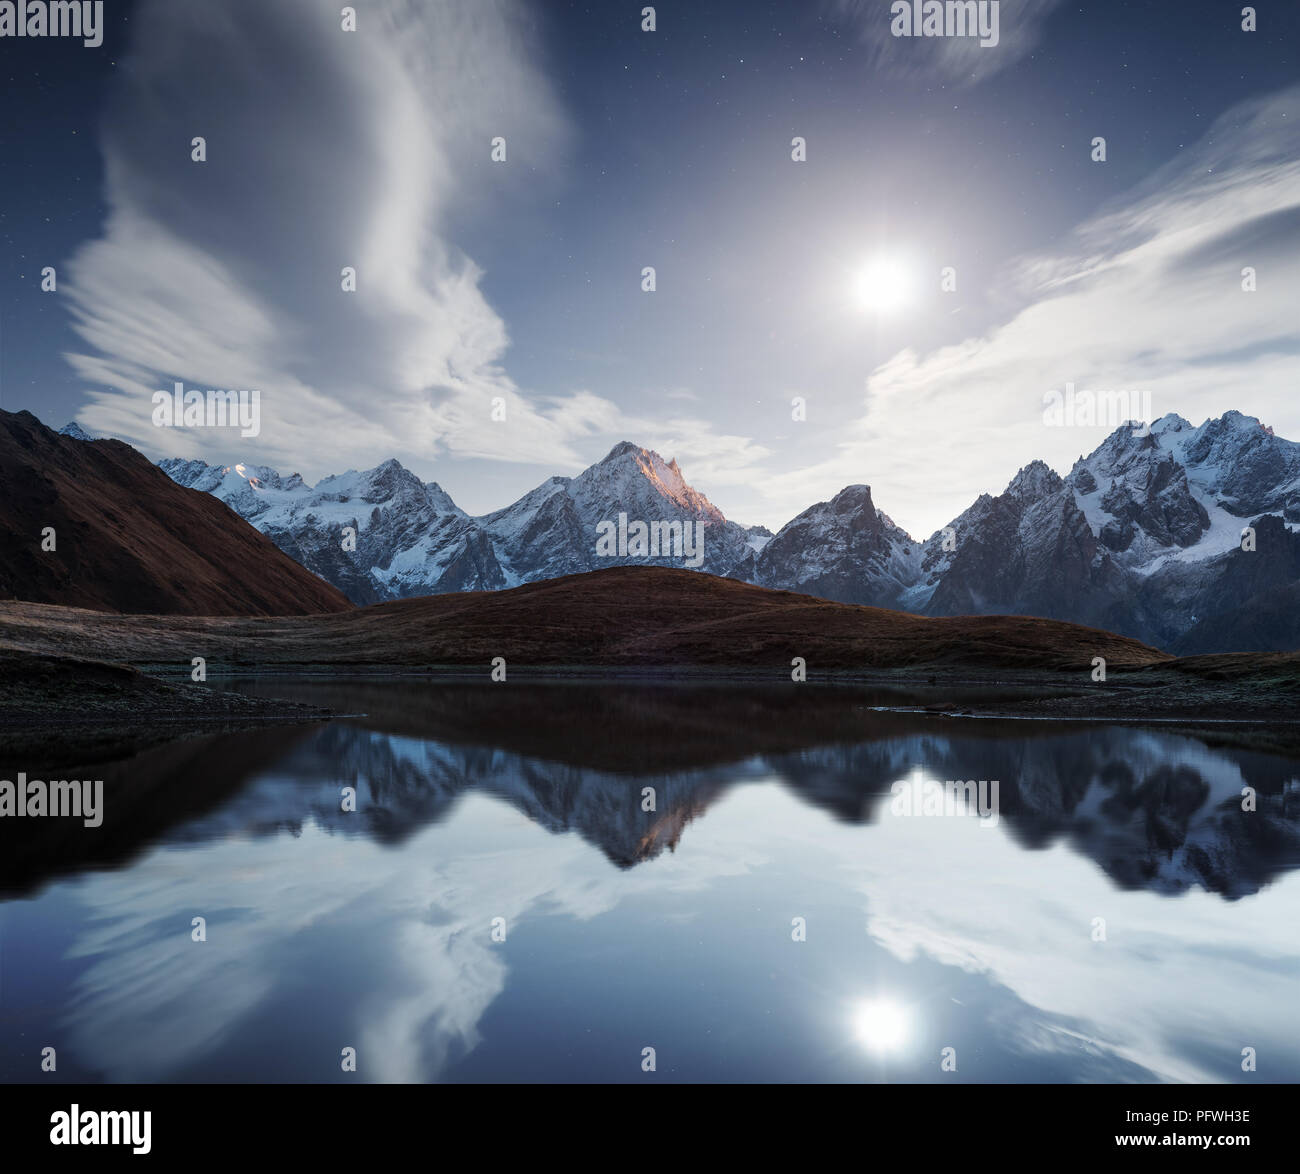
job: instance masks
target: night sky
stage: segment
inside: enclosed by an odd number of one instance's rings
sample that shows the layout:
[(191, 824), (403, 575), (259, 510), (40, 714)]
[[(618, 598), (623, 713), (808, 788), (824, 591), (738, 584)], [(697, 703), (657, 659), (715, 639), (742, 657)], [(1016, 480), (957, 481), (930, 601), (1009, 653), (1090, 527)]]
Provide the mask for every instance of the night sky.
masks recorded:
[[(656, 3), (657, 32), (641, 31), (641, 2), (360, 1), (357, 33), (342, 33), (334, 0), (109, 0), (102, 47), (66, 40), (1, 39), (0, 407), (126, 439), (150, 455), (264, 463), (311, 479), (396, 456), (474, 513), (503, 506), (551, 474), (577, 472), (624, 438), (678, 458), (687, 479), (736, 520), (777, 525), (850, 483), (871, 483), (878, 505), (914, 533), (927, 534), (1038, 456), (1062, 471), (1114, 428), (1044, 428), (1043, 393), (1061, 387), (1148, 390), (1156, 417), (1174, 411), (1196, 422), (1235, 407), (1300, 440), (1300, 6), (1290, 0), (1257, 4), (1259, 32), (1241, 31), (1241, 3), (1001, 3), (999, 46), (890, 36), (888, 0)], [(260, 388), (263, 434), (154, 428), (149, 394), (178, 380), (197, 388)], [(911, 294), (885, 311), (857, 296), (882, 259)], [(340, 292), (341, 266), (358, 267), (358, 293)], [(59, 292), (40, 292), (42, 266), (58, 267)], [(208, 162), (190, 161), (192, 136), (207, 137)], [(1258, 268), (1257, 292), (1240, 289), (1244, 266)], [(956, 269), (957, 292), (940, 291), (939, 271)], [(807, 139), (807, 162), (791, 161), (792, 137)], [(642, 292), (642, 267), (656, 268), (656, 292)], [(495, 135), (507, 139), (506, 162), (489, 157)], [(794, 396), (807, 400), (807, 421), (790, 419)], [(1107, 161), (1091, 159), (1093, 137), (1106, 137)], [(508, 404), (504, 423), (489, 418), (494, 397)]]

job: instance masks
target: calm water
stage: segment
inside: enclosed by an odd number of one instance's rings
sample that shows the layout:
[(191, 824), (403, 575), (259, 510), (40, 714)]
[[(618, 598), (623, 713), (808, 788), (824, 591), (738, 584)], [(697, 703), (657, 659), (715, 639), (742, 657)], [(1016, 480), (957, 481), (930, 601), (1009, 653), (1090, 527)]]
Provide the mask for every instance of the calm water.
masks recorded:
[[(874, 711), (880, 696), (826, 688), (308, 683), (261, 682), (238, 688), (323, 701), (365, 717), (185, 740), (104, 768), (108, 814), (100, 835), (34, 819), (6, 848), (0, 892), (0, 1079), (38, 1080), (42, 1047), (57, 1047), (58, 1079), (122, 1081), (1300, 1081), (1300, 763), (1153, 729), (961, 720)], [(891, 783), (924, 780), (999, 780), (1000, 820), (985, 827), (974, 813), (908, 817), (892, 811)], [(1258, 790), (1258, 812), (1241, 812), (1242, 786)], [(357, 1073), (340, 1070), (342, 1048), (357, 1048)], [(357, 788), (358, 811), (341, 811), (342, 787)], [(1244, 1047), (1257, 1049), (1258, 1072), (1241, 1071)], [(192, 941), (192, 918), (206, 918), (207, 941)], [(955, 1048), (956, 1072), (940, 1071), (942, 1049)], [(642, 1072), (643, 1048), (655, 1048), (656, 1072)]]

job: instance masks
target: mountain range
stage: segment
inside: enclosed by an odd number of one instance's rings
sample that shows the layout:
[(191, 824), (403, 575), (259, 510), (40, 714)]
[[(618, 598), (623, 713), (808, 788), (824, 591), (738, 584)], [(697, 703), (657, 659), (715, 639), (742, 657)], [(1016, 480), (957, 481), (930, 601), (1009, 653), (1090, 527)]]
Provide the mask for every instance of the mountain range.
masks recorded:
[[(596, 553), (600, 525), (617, 521), (700, 523), (705, 537), (702, 571), (836, 601), (894, 608), (924, 615), (1023, 614), (1098, 626), (1181, 654), (1235, 650), (1284, 651), (1300, 646), (1300, 444), (1278, 437), (1253, 417), (1231, 412), (1197, 426), (1171, 413), (1146, 430), (1127, 423), (1062, 477), (1040, 460), (1021, 469), (999, 496), (982, 495), (952, 522), (923, 541), (910, 536), (877, 507), (869, 485), (854, 485), (804, 511), (777, 532), (736, 524), (686, 481), (676, 462), (625, 441), (577, 477), (552, 477), (506, 508), (477, 517), (467, 515), (436, 482), (425, 483), (395, 460), (326, 478), (315, 485), (261, 466), (169, 459), (159, 465), (178, 484), (217, 496), (297, 561), (332, 583), (356, 604), (459, 591), (495, 590), (573, 573), (626, 564), (688, 565), (680, 558)], [(355, 550), (345, 549), (345, 527), (355, 528)], [(1243, 530), (1252, 528), (1254, 549), (1243, 549)]]
[[(163, 460), (159, 465), (176, 483), (215, 495), (269, 537), (288, 555), (339, 587), (354, 603), (364, 604), (423, 595), (505, 588), (584, 571), (656, 561), (663, 565), (682, 565), (680, 560), (649, 560), (632, 555), (597, 555), (597, 525), (625, 513), (630, 520), (700, 522), (705, 536), (702, 571), (729, 576), (771, 536), (769, 530), (730, 523), (705, 496), (687, 485), (676, 463), (624, 442), (576, 478), (552, 477), (508, 507), (480, 517), (469, 517), (436, 482), (424, 483), (394, 459), (363, 472), (349, 471), (308, 486), (298, 474), (283, 478), (275, 469), (252, 465), (212, 466), (201, 461)], [(345, 550), (345, 527), (354, 529), (355, 551)]]

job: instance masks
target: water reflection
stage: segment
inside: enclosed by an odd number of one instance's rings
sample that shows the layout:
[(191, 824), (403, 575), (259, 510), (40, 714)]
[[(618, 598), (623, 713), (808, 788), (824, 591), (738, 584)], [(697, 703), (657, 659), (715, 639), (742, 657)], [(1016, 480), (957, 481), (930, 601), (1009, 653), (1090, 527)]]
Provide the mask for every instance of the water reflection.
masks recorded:
[[(39, 827), (4, 856), (2, 930), (0, 1077), (28, 1080), (43, 1040), (59, 1044), (62, 1079), (336, 1081), (340, 1048), (358, 1048), (361, 1080), (639, 1080), (641, 1048), (656, 1047), (661, 1080), (1237, 1080), (1242, 1046), (1260, 1050), (1259, 1080), (1300, 1077), (1300, 1017), (1294, 1007), (1300, 813), (1294, 761), (1152, 729), (976, 722), (872, 711), (878, 697), (845, 691), (536, 686), (523, 689), (309, 683), (297, 692), (368, 716), (321, 725), (219, 736), (151, 750), (104, 773), (110, 801), (100, 839)], [(917, 771), (932, 779), (999, 779), (1000, 823), (893, 815), (889, 786)], [(192, 917), (207, 918), (208, 941), (191, 941)], [(341, 810), (342, 788), (357, 788), (358, 811)], [(1257, 811), (1242, 811), (1242, 787), (1254, 788)], [(956, 1072), (940, 1071), (943, 1048), (956, 1055)]]
[(853, 1016), (853, 1030), (860, 1043), (869, 1050), (885, 1053), (897, 1050), (907, 1042), (910, 1032), (910, 1010), (892, 997), (878, 997), (860, 1004), (855, 1010)]

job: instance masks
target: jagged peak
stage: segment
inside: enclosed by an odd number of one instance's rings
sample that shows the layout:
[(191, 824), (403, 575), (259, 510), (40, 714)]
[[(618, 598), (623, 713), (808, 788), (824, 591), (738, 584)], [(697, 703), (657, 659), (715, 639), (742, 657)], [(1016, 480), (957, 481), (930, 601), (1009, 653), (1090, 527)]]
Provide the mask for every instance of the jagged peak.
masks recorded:
[(1008, 486), (1005, 494), (1017, 497), (1033, 496), (1040, 497), (1058, 490), (1062, 484), (1062, 478), (1043, 461), (1039, 459), (1035, 459), (1019, 470)]
[(1151, 427), (1151, 432), (1160, 435), (1185, 431), (1193, 427), (1190, 422), (1176, 413), (1170, 412), (1159, 419)]
[(622, 441), (614, 446), (607, 455), (598, 462), (596, 467), (608, 465), (628, 456), (634, 457), (637, 463), (650, 469), (661, 468), (671, 473), (679, 480), (684, 480), (680, 467), (675, 457), (667, 461), (655, 450), (646, 448), (629, 441)]
[(342, 473), (324, 477), (314, 488), (318, 490), (330, 485), (345, 484), (351, 481), (368, 484), (392, 478), (399, 478), (423, 486), (419, 479), (395, 458), (390, 458), (371, 468), (362, 470), (350, 469)]
[(844, 487), (828, 501), (819, 502), (803, 511), (796, 520), (814, 518), (827, 512), (838, 515), (852, 514), (867, 510), (876, 515), (877, 511), (873, 501), (871, 487), (865, 484), (855, 484)]
[(598, 464), (606, 464), (627, 455), (635, 455), (643, 457), (650, 457), (658, 455), (630, 441), (620, 441), (609, 452)]
[(687, 483), (676, 460), (666, 461), (658, 452), (624, 441), (615, 446), (605, 458), (590, 467), (573, 480), (570, 490), (581, 498), (612, 478), (618, 479), (634, 476), (642, 479), (658, 493), (683, 508), (705, 512), (716, 521), (724, 521), (721, 514), (704, 495)]
[(75, 420), (70, 422), (60, 430), (60, 434), (81, 441), (92, 441), (93, 439)]
[(1206, 419), (1182, 444), (1184, 457), (1190, 464), (1200, 464), (1207, 461), (1231, 463), (1247, 451), (1266, 451), (1270, 449), (1287, 461), (1295, 461), (1300, 450), (1300, 444), (1275, 435), (1274, 430), (1256, 417), (1232, 410), (1217, 418)]
[(461, 516), (466, 516), (463, 511), (455, 502), (449, 493), (442, 488), (440, 484), (434, 481), (423, 483), (427, 498), (440, 511), (454, 513)]
[(278, 471), (271, 467), (239, 462), (226, 467), (243, 477), (263, 479), (278, 478)]

